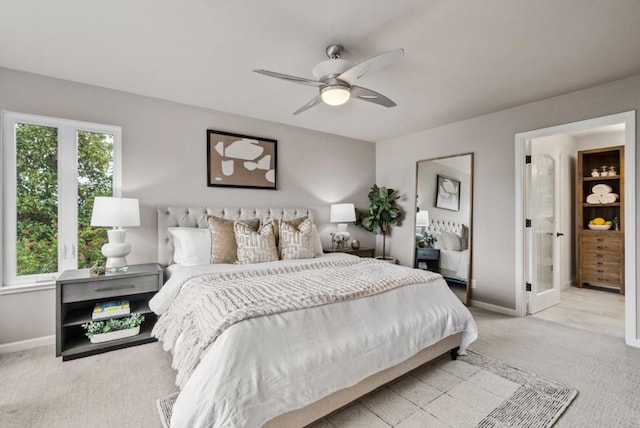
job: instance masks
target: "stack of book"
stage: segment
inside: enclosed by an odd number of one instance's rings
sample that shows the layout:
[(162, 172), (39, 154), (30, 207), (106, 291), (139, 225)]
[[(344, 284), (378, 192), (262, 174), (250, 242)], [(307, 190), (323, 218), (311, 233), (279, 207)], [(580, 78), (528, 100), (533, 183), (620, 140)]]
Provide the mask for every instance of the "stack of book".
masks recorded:
[(117, 301), (109, 301), (100, 303), (96, 303), (92, 315), (92, 320), (98, 320), (110, 318), (117, 316), (127, 315), (130, 314), (130, 306), (128, 300), (119, 300)]

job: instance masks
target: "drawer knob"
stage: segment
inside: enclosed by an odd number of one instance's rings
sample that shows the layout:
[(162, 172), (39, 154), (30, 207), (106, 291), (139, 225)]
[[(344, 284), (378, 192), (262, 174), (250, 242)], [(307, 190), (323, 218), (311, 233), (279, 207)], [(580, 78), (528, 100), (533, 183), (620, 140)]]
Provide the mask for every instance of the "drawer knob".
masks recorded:
[(603, 265), (603, 262), (598, 262), (595, 264), (599, 265)]
[(133, 288), (135, 287), (134, 285), (130, 284), (129, 285), (109, 286), (111, 287), (96, 288), (96, 291), (99, 292), (104, 292), (118, 290)]
[(602, 249), (605, 247), (601, 246), (597, 246), (597, 249)]
[(601, 242), (605, 239), (602, 238), (597, 238), (597, 241)]
[(598, 254), (596, 255), (598, 258), (602, 258), (604, 256), (602, 254)]
[(597, 270), (597, 272), (601, 273), (605, 271), (602, 270)]

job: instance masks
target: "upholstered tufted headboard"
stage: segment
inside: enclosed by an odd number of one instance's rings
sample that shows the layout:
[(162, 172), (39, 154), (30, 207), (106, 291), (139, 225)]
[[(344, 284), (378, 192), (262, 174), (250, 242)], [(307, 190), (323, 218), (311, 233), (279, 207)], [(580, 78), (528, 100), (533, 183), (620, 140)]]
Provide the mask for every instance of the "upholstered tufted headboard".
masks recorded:
[(428, 229), (427, 227), (427, 232), (435, 233), (445, 231), (452, 232), (460, 234), (463, 238), (463, 249), (469, 248), (469, 228), (464, 224), (448, 220), (433, 219), (433, 217), (430, 222)]
[(266, 218), (279, 219), (283, 219), (287, 220), (305, 216), (309, 216), (313, 221), (313, 214), (311, 210), (306, 208), (218, 208), (196, 207), (161, 206), (157, 208), (158, 218), (158, 263), (167, 266), (172, 262), (174, 252), (173, 239), (168, 231), (168, 227), (197, 227), (206, 228), (208, 227), (206, 219), (207, 215), (211, 215), (233, 220), (238, 219), (244, 219), (259, 218), (262, 220)]

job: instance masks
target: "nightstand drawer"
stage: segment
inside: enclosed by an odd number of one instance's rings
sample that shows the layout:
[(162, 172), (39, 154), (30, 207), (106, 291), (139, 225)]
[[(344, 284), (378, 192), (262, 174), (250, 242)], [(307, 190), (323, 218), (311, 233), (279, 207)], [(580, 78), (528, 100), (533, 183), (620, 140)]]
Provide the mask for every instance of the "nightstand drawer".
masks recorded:
[(159, 287), (158, 279), (158, 275), (143, 275), (145, 276), (123, 277), (111, 279), (105, 279), (80, 283), (69, 283), (63, 285), (62, 292), (62, 302), (67, 303), (83, 301), (94, 299), (99, 299), (158, 291)]
[(440, 256), (440, 251), (439, 249), (429, 248), (423, 248), (419, 247), (417, 248), (416, 249), (416, 255), (417, 259), (426, 260), (438, 260)]

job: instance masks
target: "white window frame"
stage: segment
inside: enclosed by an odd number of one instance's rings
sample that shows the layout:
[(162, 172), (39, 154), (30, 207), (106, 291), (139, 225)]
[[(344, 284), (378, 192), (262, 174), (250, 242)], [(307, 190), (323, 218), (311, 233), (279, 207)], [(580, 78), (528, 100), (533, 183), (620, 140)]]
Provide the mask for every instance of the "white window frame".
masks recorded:
[[(0, 161), (3, 171), (0, 175), (0, 185), (2, 200), (0, 207), (0, 243), (0, 271), (2, 282), (0, 289), (41, 287), (54, 285), (58, 274), (65, 270), (77, 268), (77, 152), (77, 133), (81, 131), (109, 134), (113, 136), (113, 196), (121, 196), (121, 172), (122, 168), (121, 155), (121, 127), (117, 126), (92, 123), (14, 112), (2, 111), (2, 126), (0, 136)], [(16, 124), (26, 124), (58, 128), (58, 273), (17, 276), (16, 271), (17, 254), (16, 247), (17, 232), (16, 205)]]

